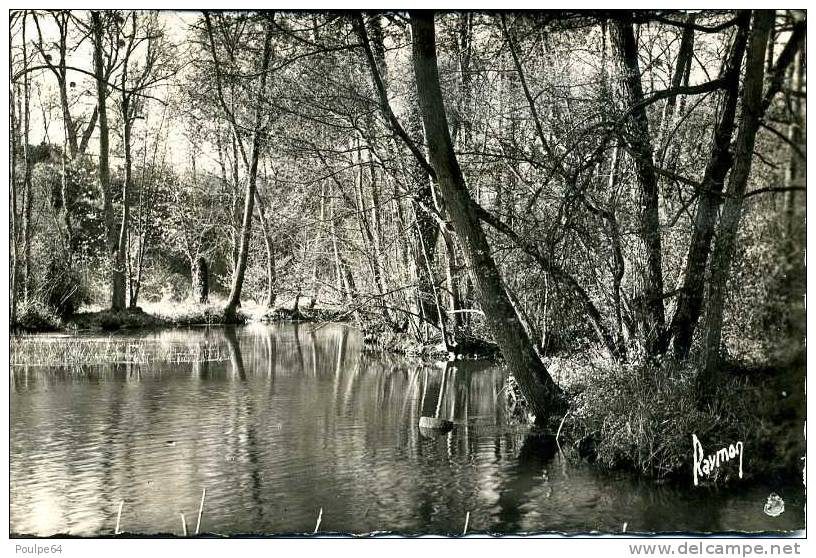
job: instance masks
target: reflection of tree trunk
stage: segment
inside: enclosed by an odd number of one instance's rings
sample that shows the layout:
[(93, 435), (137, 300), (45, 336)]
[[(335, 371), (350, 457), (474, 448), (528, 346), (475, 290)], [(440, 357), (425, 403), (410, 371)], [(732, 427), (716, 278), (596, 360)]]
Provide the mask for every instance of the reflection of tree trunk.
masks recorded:
[(226, 327), (224, 330), (224, 335), (228, 349), (230, 362), (233, 376), (237, 376), (241, 380), (246, 380), (245, 370), (239, 341), (236, 335), (236, 331), (234, 327)]
[(717, 239), (712, 255), (711, 270), (711, 280), (707, 304), (708, 320), (704, 348), (704, 358), (705, 366), (698, 377), (698, 386), (701, 394), (710, 393), (709, 389), (719, 381), (719, 353), (727, 282), (734, 257), (737, 233), (742, 215), (743, 199), (751, 169), (756, 135), (762, 115), (761, 103), (763, 90), (765, 52), (769, 30), (775, 13), (771, 9), (755, 12), (749, 43), (743, 83), (742, 112), (735, 145), (734, 165), (730, 177), (725, 201), (723, 207)]
[(273, 380), (276, 376), (277, 352), (277, 337), (270, 328), (268, 328), (265, 335), (267, 351), (267, 376)]
[(305, 363), (302, 348), (300, 337), (300, 324), (296, 322), (293, 324), (295, 343), (301, 372), (305, 372)]
[(539, 434), (531, 434), (526, 436), (522, 444), (515, 462), (499, 487), (498, 516), (501, 532), (514, 532), (523, 530), (524, 510), (529, 501), (530, 495), (540, 486), (543, 473), (557, 452), (557, 446), (553, 437)]
[(348, 333), (348, 329), (342, 326), (341, 332), (341, 336), (340, 340), (338, 344), (338, 349), (336, 359), (335, 372), (335, 376), (339, 376), (343, 367), (345, 358), (347, 341)]
[(473, 201), (468, 193), (463, 176), (454, 152), (449, 130), (440, 86), (436, 53), (436, 38), (432, 13), (414, 12), (411, 16), (414, 70), (428, 143), (430, 159), (445, 202), (475, 285), (477, 298), (492, 332), (533, 411), (540, 422), (550, 414), (561, 410), (562, 404), (560, 390), (549, 375), (522, 326), (502, 286), (499, 271), (493, 259)]

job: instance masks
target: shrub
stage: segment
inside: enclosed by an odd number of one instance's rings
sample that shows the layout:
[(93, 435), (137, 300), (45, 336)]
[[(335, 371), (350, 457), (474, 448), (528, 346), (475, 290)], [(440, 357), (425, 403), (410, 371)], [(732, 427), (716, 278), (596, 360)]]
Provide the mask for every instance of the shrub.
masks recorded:
[(55, 331), (60, 329), (62, 325), (62, 321), (55, 311), (40, 300), (35, 298), (20, 304), (17, 309), (15, 328), (24, 331)]
[(49, 262), (40, 282), (40, 298), (42, 302), (62, 319), (67, 319), (75, 313), (82, 303), (86, 302), (87, 295), (78, 272), (61, 259), (54, 258)]
[[(689, 362), (681, 366), (666, 364), (661, 366), (617, 365), (596, 368), (580, 393), (572, 393), (571, 412), (566, 425), (569, 437), (575, 441), (581, 453), (590, 453), (601, 466), (611, 469), (629, 469), (650, 477), (691, 476), (693, 463), (692, 434), (696, 435), (708, 453), (739, 441), (743, 442), (751, 467), (744, 467), (744, 477), (759, 476), (782, 469), (796, 462), (798, 447), (794, 437), (801, 429), (778, 413), (778, 396), (773, 389), (761, 387), (767, 382), (745, 374), (727, 374), (723, 385), (706, 404), (700, 404), (696, 396), (694, 363)], [(714, 483), (724, 483), (737, 476), (735, 467), (718, 468)]]

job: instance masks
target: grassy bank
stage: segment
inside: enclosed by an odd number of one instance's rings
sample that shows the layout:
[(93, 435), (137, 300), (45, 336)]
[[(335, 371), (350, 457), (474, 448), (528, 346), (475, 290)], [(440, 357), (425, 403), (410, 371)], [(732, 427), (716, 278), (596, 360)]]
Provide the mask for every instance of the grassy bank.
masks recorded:
[(552, 363), (557, 378), (560, 369), (569, 369), (560, 377), (570, 399), (570, 410), (563, 422), (563, 437), (579, 456), (610, 470), (629, 470), (646, 477), (691, 480), (694, 461), (692, 434), (698, 438), (706, 456), (739, 441), (743, 443), (743, 478), (739, 480), (737, 460), (722, 464), (703, 480), (704, 484), (721, 484), (771, 478), (796, 478), (803, 469), (804, 442), (803, 427), (805, 418), (804, 377), (804, 356), (772, 366), (748, 368), (733, 365), (724, 371), (724, 382), (707, 404), (698, 403), (694, 387), (695, 364), (654, 366), (629, 366), (600, 361), (563, 361)]
[(285, 301), (284, 304), (272, 309), (250, 302), (245, 303), (239, 310), (235, 319), (227, 319), (224, 314), (225, 300), (215, 299), (205, 304), (192, 301), (145, 303), (138, 308), (114, 311), (97, 306), (89, 306), (67, 318), (61, 318), (46, 308), (33, 304), (23, 308), (12, 331), (28, 333), (63, 331), (100, 331), (104, 332), (204, 325), (245, 324), (251, 322), (278, 322), (282, 321), (303, 322), (343, 321), (347, 315), (343, 308), (322, 306), (309, 309), (302, 306), (294, 311), (294, 301)]

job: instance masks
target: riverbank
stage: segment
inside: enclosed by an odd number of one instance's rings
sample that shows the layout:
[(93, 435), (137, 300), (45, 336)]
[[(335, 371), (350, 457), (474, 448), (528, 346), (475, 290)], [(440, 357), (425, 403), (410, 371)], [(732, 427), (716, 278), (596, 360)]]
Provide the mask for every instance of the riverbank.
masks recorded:
[(302, 304), (295, 308), (294, 299), (272, 309), (250, 302), (244, 304), (232, 319), (227, 319), (224, 313), (225, 301), (217, 300), (209, 303), (199, 303), (191, 301), (148, 303), (134, 309), (116, 311), (91, 305), (65, 319), (61, 319), (52, 312), (35, 307), (22, 311), (12, 329), (15, 333), (76, 332), (112, 332), (122, 330), (154, 329), (206, 325), (244, 325), (249, 323), (345, 321), (347, 313), (343, 309), (327, 306), (304, 307)]
[[(748, 367), (731, 364), (722, 371), (723, 383), (705, 404), (699, 402), (695, 390), (695, 363), (642, 366), (572, 359), (551, 363), (550, 368), (567, 393), (570, 408), (561, 425), (562, 445), (568, 445), (578, 457), (609, 471), (629, 471), (646, 478), (692, 480), (696, 468), (699, 485), (717, 486), (764, 480), (779, 482), (800, 478), (804, 465), (805, 441), (803, 431), (806, 416), (804, 396), (805, 362), (802, 354), (770, 365)], [(726, 460), (721, 449), (731, 452)], [(707, 460), (719, 452), (720, 459)]]

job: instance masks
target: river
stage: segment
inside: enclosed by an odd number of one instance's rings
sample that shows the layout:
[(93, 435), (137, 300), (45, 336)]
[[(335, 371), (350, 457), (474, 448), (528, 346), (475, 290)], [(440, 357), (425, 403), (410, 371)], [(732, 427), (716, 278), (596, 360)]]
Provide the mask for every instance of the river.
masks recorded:
[[(461, 361), (453, 367), (423, 365), (390, 355), (362, 353), (359, 333), (345, 326), (304, 324), (173, 330), (129, 335), (132, 342), (148, 353), (169, 347), (181, 354), (200, 354), (204, 346), (211, 361), (61, 366), (12, 366), (10, 381), (10, 526), (12, 534), (93, 536), (113, 534), (122, 500), (121, 531), (145, 534), (182, 534), (182, 512), (190, 531), (194, 532), (203, 488), (206, 492), (200, 531), (223, 534), (313, 533), (319, 519), (320, 533), (462, 533), (469, 512), (468, 532), (622, 532), (673, 532), (772, 531), (804, 528), (804, 494), (801, 486), (749, 486), (715, 490), (655, 482), (608, 473), (564, 455), (506, 420), (501, 391), (506, 373), (499, 365)], [(436, 436), (418, 430), (419, 416), (438, 414), (457, 424), (451, 432)], [(762, 508), (772, 490), (784, 497), (787, 511), (778, 517), (768, 517)], [(53, 343), (72, 343), (72, 338), (54, 338)]]

